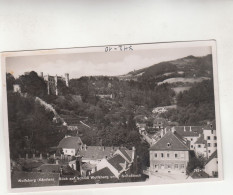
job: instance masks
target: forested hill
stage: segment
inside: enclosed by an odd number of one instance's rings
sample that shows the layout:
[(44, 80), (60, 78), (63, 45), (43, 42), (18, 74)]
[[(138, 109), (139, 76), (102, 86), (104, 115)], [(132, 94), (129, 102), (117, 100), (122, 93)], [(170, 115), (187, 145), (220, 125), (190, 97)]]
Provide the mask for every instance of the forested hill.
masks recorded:
[(166, 79), (176, 77), (185, 77), (187, 78), (195, 76), (196, 77), (212, 77), (212, 55), (210, 54), (208, 55), (203, 57), (187, 56), (187, 57), (171, 61), (162, 62), (142, 69), (133, 71), (121, 76), (118, 77), (122, 79), (145, 80), (149, 80), (154, 79), (155, 82), (160, 82)]

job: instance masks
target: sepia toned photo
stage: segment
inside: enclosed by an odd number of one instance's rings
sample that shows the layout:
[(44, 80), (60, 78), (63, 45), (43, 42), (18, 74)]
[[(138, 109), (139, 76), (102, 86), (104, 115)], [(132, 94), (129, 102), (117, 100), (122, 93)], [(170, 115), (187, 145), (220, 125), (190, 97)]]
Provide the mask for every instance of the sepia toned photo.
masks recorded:
[(138, 185), (148, 185), (222, 180), (222, 165), (221, 140), (216, 55), (215, 41), (195, 41), (193, 42), (161, 43), (91, 47), (68, 49), (8, 52), (2, 54), (3, 98), (4, 127), (8, 166), (9, 184), (9, 189), (27, 189), (57, 186), (61, 189), (67, 186), (79, 188)]

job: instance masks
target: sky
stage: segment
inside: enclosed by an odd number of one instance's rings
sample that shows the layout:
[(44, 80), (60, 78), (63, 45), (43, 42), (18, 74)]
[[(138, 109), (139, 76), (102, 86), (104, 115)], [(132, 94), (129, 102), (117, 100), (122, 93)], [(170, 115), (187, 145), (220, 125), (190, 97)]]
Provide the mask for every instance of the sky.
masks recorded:
[(78, 78), (82, 76), (96, 76), (100, 75), (107, 76), (113, 76), (122, 75), (126, 74), (131, 71), (136, 70), (150, 66), (156, 64), (160, 62), (173, 60), (185, 57), (190, 55), (197, 56), (205, 56), (211, 53), (211, 47), (191, 47), (187, 48), (167, 48), (161, 49), (141, 50), (137, 50), (129, 52), (107, 52), (85, 53), (56, 54), (46, 55), (25, 56), (9, 57), (6, 58), (6, 71), (12, 74), (16, 78), (21, 75), (25, 72), (34, 71), (40, 74), (42, 71), (44, 75), (48, 74), (53, 76), (56, 75), (61, 76), (65, 74), (65, 73), (69, 73), (70, 78)]

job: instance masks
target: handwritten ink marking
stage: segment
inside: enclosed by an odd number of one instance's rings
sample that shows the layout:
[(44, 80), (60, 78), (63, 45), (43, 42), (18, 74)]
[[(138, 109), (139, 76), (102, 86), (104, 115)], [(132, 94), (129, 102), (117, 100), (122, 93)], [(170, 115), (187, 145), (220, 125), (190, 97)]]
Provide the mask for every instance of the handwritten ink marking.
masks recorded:
[(132, 45), (126, 46), (128, 45), (120, 45), (116, 46), (109, 46), (105, 47), (105, 52), (109, 52), (114, 50), (115, 51), (133, 51), (133, 49)]

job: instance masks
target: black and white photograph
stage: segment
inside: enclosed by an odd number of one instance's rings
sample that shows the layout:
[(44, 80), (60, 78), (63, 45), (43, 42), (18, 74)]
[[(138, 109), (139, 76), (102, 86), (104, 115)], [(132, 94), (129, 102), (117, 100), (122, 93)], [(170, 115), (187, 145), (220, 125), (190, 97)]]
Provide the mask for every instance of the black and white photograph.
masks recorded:
[(59, 186), (59, 188), (70, 186), (80, 188), (132, 185), (148, 185), (195, 182), (222, 180), (221, 132), (220, 127), (216, 51), (215, 41), (193, 41), (185, 42), (120, 45), (65, 49), (39, 50), (35, 51), (7, 52), (2, 54), (3, 70), (3, 100), (6, 104), (3, 108), (4, 118), (4, 129), (6, 142), (9, 183), (10, 189), (46, 187)]

